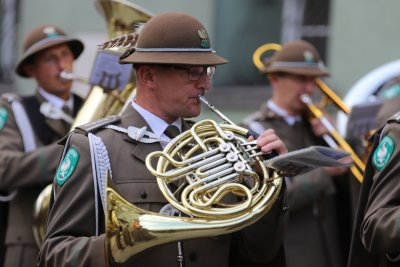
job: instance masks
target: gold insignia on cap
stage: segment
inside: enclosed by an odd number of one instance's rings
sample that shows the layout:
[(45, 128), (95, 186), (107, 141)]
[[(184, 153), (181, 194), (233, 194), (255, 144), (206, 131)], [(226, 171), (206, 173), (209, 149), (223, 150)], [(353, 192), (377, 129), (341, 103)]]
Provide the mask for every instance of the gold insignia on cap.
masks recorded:
[(47, 26), (49, 27), (45, 27), (43, 30), (43, 31), (48, 37), (52, 37), (57, 36), (59, 35), (55, 28), (51, 26)]
[(314, 63), (315, 61), (314, 57), (311, 51), (305, 50), (307, 51), (304, 51), (303, 55), (304, 57), (304, 61), (308, 63)]
[(198, 32), (199, 37), (202, 39), (201, 42), (201, 47), (204, 48), (210, 48), (209, 38), (208, 35), (207, 31), (203, 28), (201, 29), (199, 29)]

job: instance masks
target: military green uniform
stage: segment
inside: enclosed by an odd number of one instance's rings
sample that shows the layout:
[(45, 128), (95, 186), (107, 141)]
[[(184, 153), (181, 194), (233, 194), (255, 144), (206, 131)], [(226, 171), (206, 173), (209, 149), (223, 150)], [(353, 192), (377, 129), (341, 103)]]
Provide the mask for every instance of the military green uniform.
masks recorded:
[[(321, 169), (317, 169), (308, 173), (299, 176), (287, 178), (288, 201), (289, 213), (289, 224), (284, 239), (288, 266), (305, 266), (310, 267), (331, 266), (340, 267), (344, 264), (340, 246), (340, 235), (336, 215), (335, 195), (336, 191), (333, 179)], [(315, 136), (312, 131), (308, 121), (303, 118), (295, 123), (291, 126), (285, 121), (283, 117), (279, 116), (264, 103), (259, 110), (245, 118), (241, 124), (243, 126), (254, 131), (259, 132), (272, 128), (285, 144), (289, 152), (314, 145), (325, 145), (323, 140)]]
[[(2, 98), (0, 103), (0, 190), (10, 192), (17, 190), (17, 195), (9, 202), (8, 223), (5, 243), (6, 247), (6, 253), (5, 266), (35, 266), (39, 250), (34, 240), (32, 229), (33, 223), (32, 218), (33, 206), (39, 194), (46, 185), (52, 182), (62, 151), (62, 147), (55, 143), (68, 132), (70, 125), (66, 125), (64, 121), (44, 118), (39, 111), (39, 105), (45, 101), (38, 93), (37, 96), (27, 97), (14, 101), (21, 101), (25, 107), (28, 117), (33, 129), (33, 137), (35, 149), (29, 152), (25, 152), (21, 131), (17, 124), (15, 115), (9, 99)], [(75, 101), (74, 105), (77, 110), (80, 106), (83, 100), (74, 97)]]
[(386, 122), (388, 118), (389, 118), (398, 111), (399, 111), (400, 107), (400, 96), (396, 96), (396, 97), (390, 99), (386, 99), (383, 103), (383, 104), (378, 113), (376, 119), (376, 127), (379, 128), (383, 126)]
[(362, 267), (393, 266), (400, 266), (400, 215), (399, 202), (400, 190), (399, 183), (400, 171), (399, 167), (400, 147), (400, 111), (389, 119), (384, 127), (378, 130), (373, 137), (373, 145), (368, 160), (361, 188), (357, 215), (352, 240), (349, 263), (348, 267), (364, 266)]
[[(65, 158), (71, 158), (73, 168), (65, 168), (64, 172), (71, 174), (63, 179), (54, 179), (54, 196), (55, 200), (50, 212), (47, 232), (45, 241), (41, 249), (39, 259), (39, 266), (106, 266), (112, 262), (105, 251), (104, 216), (96, 187), (94, 186), (93, 171), (87, 131), (77, 131), (71, 135), (68, 143)], [(158, 212), (167, 202), (157, 185), (156, 178), (146, 169), (145, 160), (149, 152), (162, 150), (159, 142), (147, 144), (133, 140), (125, 133), (106, 128), (101, 128), (91, 132), (102, 140), (108, 152), (112, 175), (113, 183), (124, 198), (135, 205), (146, 210)], [(235, 245), (241, 249), (236, 252), (255, 261), (264, 262), (272, 261), (280, 248), (287, 213), (283, 212), (283, 192), (267, 215), (262, 218), (255, 224), (239, 232), (235, 238)], [(228, 266), (229, 254), (232, 248), (232, 235), (216, 236), (183, 241), (185, 266)], [(172, 242), (147, 249), (126, 262), (121, 266), (177, 266), (177, 242)], [(125, 129), (131, 126), (141, 128), (145, 126), (151, 131), (150, 127), (134, 108), (130, 104), (122, 115), (120, 121), (114, 124)], [(184, 130), (189, 127), (184, 123)]]

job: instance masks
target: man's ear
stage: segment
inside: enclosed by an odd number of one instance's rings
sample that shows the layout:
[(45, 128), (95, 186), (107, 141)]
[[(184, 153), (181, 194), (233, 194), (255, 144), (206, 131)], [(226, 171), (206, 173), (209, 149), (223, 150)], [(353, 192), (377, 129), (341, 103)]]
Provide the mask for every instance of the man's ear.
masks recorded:
[(149, 87), (152, 87), (155, 81), (154, 78), (154, 69), (149, 66), (145, 65), (141, 66), (140, 66), (137, 71), (138, 78), (141, 82), (145, 84)]

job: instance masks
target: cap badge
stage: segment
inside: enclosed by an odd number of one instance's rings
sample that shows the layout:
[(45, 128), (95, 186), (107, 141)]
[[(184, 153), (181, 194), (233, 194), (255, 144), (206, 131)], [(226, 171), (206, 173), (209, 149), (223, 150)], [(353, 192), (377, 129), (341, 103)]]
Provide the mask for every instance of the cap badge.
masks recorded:
[(208, 34), (204, 28), (200, 29), (199, 28), (198, 33), (199, 37), (202, 39), (200, 44), (202, 48), (210, 48), (210, 44)]
[(49, 27), (45, 27), (43, 30), (43, 31), (47, 36), (49, 38), (54, 37), (59, 35), (59, 34), (54, 27), (50, 26)]
[(306, 52), (305, 50), (303, 54), (304, 58), (304, 61), (307, 63), (314, 63), (315, 61), (314, 57), (312, 53), (310, 51), (306, 50)]

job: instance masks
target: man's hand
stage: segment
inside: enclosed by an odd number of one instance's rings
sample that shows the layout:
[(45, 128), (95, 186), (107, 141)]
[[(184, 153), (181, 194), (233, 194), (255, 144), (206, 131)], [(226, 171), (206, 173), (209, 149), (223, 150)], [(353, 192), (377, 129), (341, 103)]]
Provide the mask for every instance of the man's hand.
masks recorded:
[(274, 150), (279, 154), (284, 154), (288, 152), (288, 151), (285, 145), (281, 139), (276, 135), (274, 130), (272, 129), (268, 129), (262, 133), (257, 139), (257, 145), (263, 152), (268, 153)]

